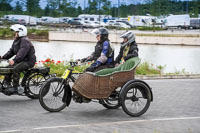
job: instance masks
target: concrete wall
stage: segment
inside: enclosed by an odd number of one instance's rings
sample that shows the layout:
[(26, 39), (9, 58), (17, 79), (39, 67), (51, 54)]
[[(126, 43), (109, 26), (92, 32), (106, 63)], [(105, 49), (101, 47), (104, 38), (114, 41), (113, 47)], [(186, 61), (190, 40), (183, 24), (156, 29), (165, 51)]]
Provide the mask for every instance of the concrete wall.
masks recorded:
[[(161, 37), (143, 36), (136, 36), (136, 42), (140, 44), (161, 44), (172, 45), (176, 44), (181, 45), (189, 45), (193, 46), (200, 45), (200, 37)], [(56, 32), (50, 31), (49, 34), (49, 40), (52, 41), (67, 41), (90, 42), (96, 42), (96, 37), (87, 32)], [(119, 34), (117, 33), (110, 33), (109, 35), (109, 39), (114, 43), (119, 43), (123, 40), (117, 36), (119, 36)]]

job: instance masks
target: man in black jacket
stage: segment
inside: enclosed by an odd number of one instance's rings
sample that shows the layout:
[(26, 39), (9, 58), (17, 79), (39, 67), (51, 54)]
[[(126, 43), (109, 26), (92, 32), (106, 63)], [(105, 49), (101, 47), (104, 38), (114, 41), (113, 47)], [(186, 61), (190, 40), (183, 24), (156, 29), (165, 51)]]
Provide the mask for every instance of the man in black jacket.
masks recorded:
[[(27, 37), (27, 29), (25, 26), (17, 24), (10, 26), (10, 29), (15, 32), (15, 39), (10, 49), (4, 56), (0, 57), (0, 58), (4, 59), (10, 59), (9, 61), (10, 66), (14, 67), (13, 68), (13, 86), (9, 86), (11, 87), (7, 90), (13, 93), (16, 93), (18, 89), (19, 85), (20, 74), (21, 72), (30, 68), (34, 67), (36, 60), (35, 51), (34, 47)], [(5, 79), (7, 83), (7, 85), (10, 85), (11, 79), (11, 74), (10, 76), (6, 76)], [(14, 57), (12, 56), (17, 55), (12, 59), (9, 58)]]
[(135, 37), (133, 33), (134, 32), (128, 31), (120, 35), (120, 38), (123, 38), (123, 43), (122, 41), (121, 46), (119, 54), (115, 60), (115, 66), (119, 66), (117, 65), (122, 64), (127, 60), (133, 57), (137, 57), (138, 55), (138, 49), (137, 45), (135, 41)]

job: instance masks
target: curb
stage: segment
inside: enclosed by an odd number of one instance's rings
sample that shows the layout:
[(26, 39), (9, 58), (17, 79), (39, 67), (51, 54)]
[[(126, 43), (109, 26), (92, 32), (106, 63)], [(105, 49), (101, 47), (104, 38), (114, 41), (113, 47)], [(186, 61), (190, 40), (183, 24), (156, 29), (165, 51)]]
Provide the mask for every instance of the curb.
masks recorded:
[(186, 75), (135, 75), (135, 78), (138, 79), (148, 80), (159, 79), (200, 79), (200, 74), (190, 74)]

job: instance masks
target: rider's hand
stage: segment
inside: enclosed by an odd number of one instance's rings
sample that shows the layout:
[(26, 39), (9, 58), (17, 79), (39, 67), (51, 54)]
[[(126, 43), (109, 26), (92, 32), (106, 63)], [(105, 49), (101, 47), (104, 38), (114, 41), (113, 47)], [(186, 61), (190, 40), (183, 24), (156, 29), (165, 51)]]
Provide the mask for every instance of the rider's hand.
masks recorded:
[(94, 72), (95, 68), (96, 67), (91, 66), (89, 67), (84, 71), (93, 72)]
[(1, 55), (0, 58), (1, 59), (2, 59)]
[(14, 64), (14, 60), (9, 60), (9, 64), (12, 65)]
[(101, 64), (101, 62), (99, 61), (97, 61), (94, 63), (90, 65), (93, 66), (95, 68), (100, 66)]

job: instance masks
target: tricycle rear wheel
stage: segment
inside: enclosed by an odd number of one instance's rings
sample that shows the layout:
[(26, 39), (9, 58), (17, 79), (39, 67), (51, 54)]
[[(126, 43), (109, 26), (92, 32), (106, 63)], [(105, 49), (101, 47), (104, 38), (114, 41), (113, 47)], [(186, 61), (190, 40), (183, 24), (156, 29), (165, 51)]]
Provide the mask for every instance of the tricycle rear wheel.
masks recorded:
[(140, 116), (145, 113), (148, 109), (150, 105), (151, 100), (150, 91), (148, 87), (144, 83), (140, 82), (132, 82), (124, 87), (121, 93), (120, 98), (121, 104), (123, 109), (125, 113), (133, 117), (137, 117)]

